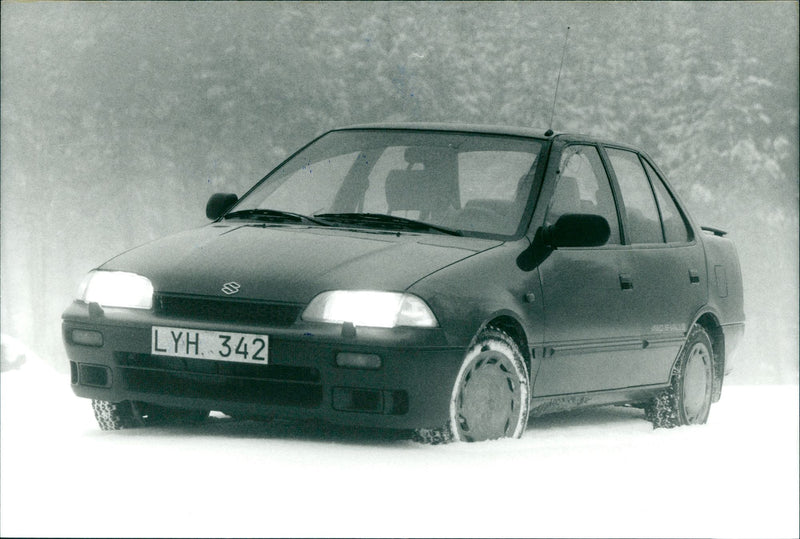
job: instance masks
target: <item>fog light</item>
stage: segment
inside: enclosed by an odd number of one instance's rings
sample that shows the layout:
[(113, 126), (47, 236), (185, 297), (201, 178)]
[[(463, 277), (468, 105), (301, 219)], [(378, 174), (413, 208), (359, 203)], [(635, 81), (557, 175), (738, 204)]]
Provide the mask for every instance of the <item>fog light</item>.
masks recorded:
[(71, 333), (71, 339), (74, 344), (99, 347), (103, 345), (103, 337), (102, 333), (95, 331), (82, 330), (78, 329), (74, 329)]
[(334, 387), (332, 391), (332, 409), (339, 411), (352, 412), (375, 413), (390, 415), (402, 415), (408, 413), (409, 407), (408, 393), (401, 390), (386, 390)]
[(79, 364), (79, 383), (83, 385), (99, 387), (111, 387), (111, 375), (110, 370), (106, 367), (98, 365)]
[(338, 388), (333, 388), (332, 403), (332, 407), (337, 411), (346, 411), (381, 413), (383, 409), (383, 403), (382, 392), (378, 390), (359, 389), (349, 388)]
[(381, 358), (379, 356), (372, 354), (348, 353), (338, 353), (336, 356), (336, 365), (340, 367), (350, 368), (373, 369), (379, 369), (382, 364)]

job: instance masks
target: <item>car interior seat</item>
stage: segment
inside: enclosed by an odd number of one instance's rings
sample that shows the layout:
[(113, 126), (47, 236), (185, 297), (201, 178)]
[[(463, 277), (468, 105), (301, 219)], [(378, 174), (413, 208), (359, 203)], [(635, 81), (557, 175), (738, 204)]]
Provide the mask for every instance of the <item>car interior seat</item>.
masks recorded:
[(428, 221), (432, 215), (443, 214), (448, 208), (460, 206), (457, 187), (457, 165), (455, 152), (448, 148), (432, 147), (410, 147), (405, 150), (406, 169), (393, 170), (388, 173), (385, 184), (386, 198), (389, 214), (398, 211), (419, 212), (415, 218)]
[(548, 222), (552, 224), (562, 215), (570, 213), (582, 213), (582, 204), (578, 182), (576, 178), (569, 176), (561, 176), (558, 180), (555, 192), (551, 200), (551, 204), (548, 213)]

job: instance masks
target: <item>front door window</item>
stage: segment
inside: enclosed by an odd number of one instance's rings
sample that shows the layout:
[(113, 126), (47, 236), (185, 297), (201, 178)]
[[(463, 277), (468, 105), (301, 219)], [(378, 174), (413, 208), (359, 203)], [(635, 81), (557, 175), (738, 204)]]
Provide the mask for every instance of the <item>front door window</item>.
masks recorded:
[(593, 146), (571, 145), (563, 151), (559, 166), (559, 175), (554, 193), (549, 206), (545, 225), (553, 225), (560, 216), (568, 213), (600, 215), (608, 221), (611, 233), (607, 244), (615, 245), (620, 243), (619, 225), (615, 203), (608, 179), (597, 149)]

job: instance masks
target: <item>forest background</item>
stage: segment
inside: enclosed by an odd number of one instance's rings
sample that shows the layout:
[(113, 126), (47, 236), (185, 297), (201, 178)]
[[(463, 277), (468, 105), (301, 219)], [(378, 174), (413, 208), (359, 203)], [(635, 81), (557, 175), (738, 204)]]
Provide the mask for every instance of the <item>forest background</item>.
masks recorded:
[(308, 139), (326, 129), (347, 124), (384, 121), (441, 121), (548, 127), (566, 28), (570, 27), (553, 127), (640, 145), (657, 161), (698, 222), (728, 230), (739, 249), (745, 284), (747, 333), (732, 380), (741, 383), (798, 383), (798, 3), (791, 1), (717, 2), (290, 3), (255, 2), (3, 3), (1, 44), (0, 293), (2, 333), (18, 338), (63, 371), (66, 365), (60, 334), (60, 313), (69, 305), (84, 274), (119, 252), (167, 234), (205, 223), (204, 208), (209, 195), (223, 190), (240, 194)]

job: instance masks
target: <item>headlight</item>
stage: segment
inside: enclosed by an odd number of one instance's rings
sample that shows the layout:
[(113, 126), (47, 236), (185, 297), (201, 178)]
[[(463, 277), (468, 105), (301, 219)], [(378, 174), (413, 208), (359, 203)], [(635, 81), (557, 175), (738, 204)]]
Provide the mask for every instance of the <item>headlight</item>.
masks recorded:
[(144, 309), (151, 309), (153, 302), (153, 286), (148, 278), (132, 273), (116, 271), (92, 271), (86, 277), (80, 286), (78, 298), (86, 303), (96, 302), (102, 306), (113, 307), (122, 307)]
[(338, 323), (350, 322), (357, 326), (389, 328), (399, 326), (428, 327), (438, 327), (438, 322), (430, 309), (421, 298), (409, 294), (394, 292), (368, 291), (328, 291), (320, 294), (310, 301), (301, 318), (306, 321)]

